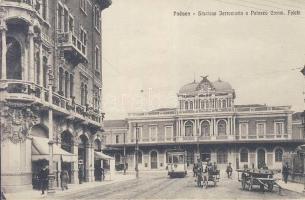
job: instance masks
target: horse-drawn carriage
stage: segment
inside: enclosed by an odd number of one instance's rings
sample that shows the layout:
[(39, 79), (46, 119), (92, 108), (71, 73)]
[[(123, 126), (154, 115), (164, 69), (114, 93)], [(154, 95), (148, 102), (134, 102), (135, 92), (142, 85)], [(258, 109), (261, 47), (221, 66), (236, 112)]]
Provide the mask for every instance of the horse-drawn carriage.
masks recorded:
[(220, 178), (220, 171), (218, 170), (214, 167), (210, 165), (204, 164), (202, 166), (198, 166), (197, 173), (197, 177), (196, 182), (197, 180), (197, 186), (199, 187), (203, 187), (207, 188), (211, 182), (214, 187), (215, 187)]
[(261, 191), (267, 191), (272, 192), (274, 187), (278, 187), (280, 193), (281, 188), (276, 182), (275, 178), (273, 178), (273, 173), (271, 170), (261, 169), (239, 169), (235, 171), (239, 172), (238, 173), (238, 180), (239, 182), (240, 180), (242, 189), (244, 190), (248, 189), (249, 191), (253, 190), (255, 186), (258, 186)]

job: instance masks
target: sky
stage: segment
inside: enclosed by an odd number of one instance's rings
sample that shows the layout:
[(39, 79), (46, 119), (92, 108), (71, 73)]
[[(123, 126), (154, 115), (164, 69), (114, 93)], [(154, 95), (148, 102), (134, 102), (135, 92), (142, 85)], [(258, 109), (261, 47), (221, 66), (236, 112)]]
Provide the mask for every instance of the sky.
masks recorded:
[[(220, 79), (230, 83), (235, 90), (236, 94), (235, 104), (265, 104), (274, 106), (285, 105), (291, 105), (294, 111), (300, 111), (304, 109), (305, 77), (299, 72), (305, 63), (305, 2), (298, 0), (287, 0), (283, 1), (267, 0), (156, 0), (112, 0), (112, 5), (102, 12), (102, 33), (103, 91), (103, 109), (106, 114), (106, 120), (126, 118), (128, 113), (148, 111), (153, 109), (177, 106), (177, 93), (182, 86), (195, 80), (200, 81), (202, 75), (207, 75), (210, 82)], [(228, 12), (235, 11), (268, 11), (268, 16), (197, 16), (198, 11), (214, 12), (224, 11)], [(190, 12), (192, 16), (174, 16), (174, 11)], [(300, 10), (300, 15), (294, 16), (288, 15), (288, 10)], [(275, 15), (269, 15), (271, 10), (284, 12), (285, 16)]]

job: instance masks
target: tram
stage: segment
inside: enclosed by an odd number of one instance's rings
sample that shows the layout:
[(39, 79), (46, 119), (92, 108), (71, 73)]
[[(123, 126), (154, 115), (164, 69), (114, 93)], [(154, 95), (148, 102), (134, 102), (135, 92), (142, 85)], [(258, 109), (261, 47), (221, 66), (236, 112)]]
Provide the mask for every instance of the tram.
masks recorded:
[(182, 151), (173, 150), (167, 152), (167, 166), (168, 174), (171, 178), (176, 177), (185, 177), (185, 176), (187, 173), (186, 154), (186, 152)]

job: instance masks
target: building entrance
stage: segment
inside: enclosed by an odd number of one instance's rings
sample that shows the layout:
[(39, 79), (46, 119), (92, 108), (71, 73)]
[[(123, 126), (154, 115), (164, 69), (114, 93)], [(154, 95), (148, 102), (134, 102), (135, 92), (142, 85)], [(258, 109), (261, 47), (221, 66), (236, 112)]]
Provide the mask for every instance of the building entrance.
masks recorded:
[(261, 149), (260, 148), (257, 152), (257, 164), (258, 168), (261, 168), (266, 164), (265, 159), (265, 150)]

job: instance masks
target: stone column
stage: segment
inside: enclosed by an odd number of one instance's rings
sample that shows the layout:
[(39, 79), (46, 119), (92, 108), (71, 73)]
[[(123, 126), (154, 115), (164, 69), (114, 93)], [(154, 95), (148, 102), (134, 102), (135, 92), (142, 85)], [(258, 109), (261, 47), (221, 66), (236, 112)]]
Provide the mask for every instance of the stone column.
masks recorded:
[(34, 82), (35, 82), (35, 75), (34, 58), (34, 30), (33, 26), (29, 26), (28, 34), (29, 44), (29, 54), (28, 58), (29, 60), (29, 64), (28, 68), (29, 68), (28, 72), (29, 74), (28, 73), (29, 80), (27, 81)]
[(76, 157), (77, 155), (77, 158), (75, 162), (73, 162), (72, 166), (71, 181), (73, 184), (77, 184), (79, 183), (78, 172), (78, 148), (77, 144), (74, 144), (73, 149), (73, 153)]
[(6, 41), (6, 34), (7, 28), (4, 20), (1, 20), (0, 24), (0, 28), (2, 43), (2, 53), (1, 58), (2, 56), (1, 70), (2, 68), (1, 75), (1, 79), (5, 79), (7, 78), (6, 73), (7, 73), (6, 70), (6, 54), (7, 50)]

